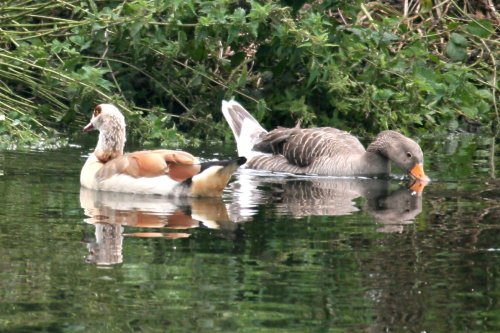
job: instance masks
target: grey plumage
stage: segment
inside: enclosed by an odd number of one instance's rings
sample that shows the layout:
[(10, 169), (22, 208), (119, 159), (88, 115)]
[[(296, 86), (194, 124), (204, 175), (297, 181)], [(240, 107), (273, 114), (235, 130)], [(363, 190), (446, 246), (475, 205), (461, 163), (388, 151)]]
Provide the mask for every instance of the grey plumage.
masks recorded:
[(291, 128), (279, 127), (269, 132), (265, 131), (258, 123), (241, 105), (234, 101), (223, 101), (223, 113), (231, 127), (236, 138), (239, 154), (248, 157), (247, 167), (271, 171), (301, 174), (313, 174), (331, 176), (363, 176), (386, 175), (390, 173), (390, 160), (406, 172), (413, 174), (413, 168), (419, 164), (422, 171), (420, 177), (426, 177), (421, 166), (423, 162), (423, 154), (419, 145), (414, 141), (395, 131), (382, 131), (366, 150), (357, 138), (345, 131), (329, 127), (303, 129), (299, 127)]

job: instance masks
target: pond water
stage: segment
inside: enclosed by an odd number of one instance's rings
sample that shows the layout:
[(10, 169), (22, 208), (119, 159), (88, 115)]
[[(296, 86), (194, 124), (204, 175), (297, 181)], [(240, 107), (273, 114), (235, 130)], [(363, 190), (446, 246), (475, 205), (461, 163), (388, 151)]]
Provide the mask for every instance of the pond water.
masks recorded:
[[(0, 332), (500, 332), (500, 196), (498, 139), (459, 134), (448, 137), (421, 139), (428, 174), (433, 180), (420, 195), (413, 193), (398, 173), (390, 180), (296, 177), (244, 170), (238, 172), (220, 200), (178, 200), (80, 190), (79, 171), (92, 145), (82, 144), (63, 149), (42, 151), (0, 151)], [(204, 147), (194, 152), (207, 159), (234, 156), (234, 147)]]

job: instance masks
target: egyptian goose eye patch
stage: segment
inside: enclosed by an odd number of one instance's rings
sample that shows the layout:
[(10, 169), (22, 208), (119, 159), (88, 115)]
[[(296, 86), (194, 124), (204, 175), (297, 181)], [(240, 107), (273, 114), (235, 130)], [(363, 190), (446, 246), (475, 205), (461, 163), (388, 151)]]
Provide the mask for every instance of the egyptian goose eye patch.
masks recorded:
[(96, 117), (100, 115), (102, 111), (102, 109), (101, 105), (100, 105), (96, 106), (96, 107), (94, 111), (93, 116)]

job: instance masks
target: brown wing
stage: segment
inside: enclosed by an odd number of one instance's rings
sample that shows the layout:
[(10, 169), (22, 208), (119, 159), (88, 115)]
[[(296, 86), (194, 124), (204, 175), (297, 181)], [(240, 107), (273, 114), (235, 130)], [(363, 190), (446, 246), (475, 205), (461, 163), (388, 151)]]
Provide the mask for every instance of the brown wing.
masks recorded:
[(292, 137), (300, 133), (301, 129), (296, 127), (297, 128), (289, 128), (279, 127), (267, 133), (266, 133), (261, 137), (260, 141), (256, 143), (252, 149), (256, 151), (267, 153), (282, 154), (283, 152), (283, 145)]
[(296, 128), (289, 129), (283, 128), (279, 128), (270, 132), (264, 136), (261, 145), (269, 147), (273, 153), (283, 155), (290, 164), (302, 167), (308, 166), (318, 157), (322, 156), (335, 157), (339, 155), (364, 152), (364, 148), (359, 141), (359, 140), (347, 132), (329, 127), (304, 129)]
[(169, 150), (153, 150), (151, 151), (140, 151), (127, 154), (114, 159), (106, 163), (99, 171), (96, 176), (101, 179), (105, 179), (117, 174), (126, 174), (135, 178), (146, 177), (155, 177), (163, 175), (168, 175), (173, 179), (177, 181), (183, 181), (199, 173), (200, 167), (198, 160), (192, 155), (186, 152)]

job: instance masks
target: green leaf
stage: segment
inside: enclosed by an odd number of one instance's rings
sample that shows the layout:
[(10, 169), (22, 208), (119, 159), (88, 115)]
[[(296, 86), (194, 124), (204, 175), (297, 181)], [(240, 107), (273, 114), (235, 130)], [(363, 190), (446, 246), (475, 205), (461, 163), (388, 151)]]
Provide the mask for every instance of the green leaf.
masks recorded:
[(448, 124), (449, 129), (452, 130), (456, 130), (459, 126), (459, 124), (457, 120), (456, 119), (452, 119)]
[(72, 36), (68, 38), (71, 42), (79, 46), (80, 46), (80, 50), (82, 51), (86, 49), (90, 46), (91, 42), (91, 41), (82, 36)]
[(425, 67), (423, 63), (415, 63), (414, 69), (414, 73), (428, 81), (435, 81), (437, 80), (437, 76), (436, 72), (431, 69), (431, 68), (426, 66)]
[(201, 44), (197, 47), (194, 46), (194, 45), (190, 48), (188, 49), (191, 56), (195, 61), (199, 61), (203, 60), (206, 56), (206, 50), (204, 44)]
[(477, 91), (476, 89), (476, 94), (483, 99), (490, 101), (493, 101), (493, 96), (490, 90), (484, 89), (478, 89)]
[(131, 36), (134, 37), (137, 35), (142, 28), (143, 27), (143, 23), (139, 21), (138, 21), (129, 25), (129, 28)]
[(242, 70), (238, 78), (237, 85), (239, 87), (244, 87), (247, 82), (247, 67), (243, 65)]
[(394, 91), (390, 89), (388, 89), (382, 88), (384, 89), (379, 89), (375, 91), (374, 96), (373, 95), (374, 100), (381, 101), (389, 100), (394, 94)]
[(83, 36), (79, 35), (74, 35), (76, 36), (70, 36), (69, 39), (70, 41), (79, 46), (81, 46), (85, 44), (85, 38)]
[(446, 54), (453, 60), (458, 61), (462, 61), (466, 59), (467, 55), (466, 49), (450, 41), (447, 45), (446, 50)]
[(231, 58), (231, 67), (234, 68), (241, 64), (245, 59), (246, 54), (244, 53), (246, 52), (236, 52)]
[(432, 10), (433, 5), (433, 1), (431, 0), (420, 0), (420, 5), (421, 5), (420, 9), (420, 13), (426, 13)]
[(258, 33), (259, 23), (257, 22), (252, 22), (249, 24), (250, 30), (250, 31), (253, 37), (258, 37)]
[(489, 38), (494, 32), (494, 30), (491, 21), (484, 19), (480, 19), (482, 20), (473, 21), (469, 23), (466, 27), (466, 31), (478, 37), (483, 38)]
[(232, 22), (241, 24), (245, 23), (245, 19), (246, 15), (245, 11), (243, 8), (239, 7), (240, 8), (236, 8), (233, 14), (232, 18)]
[(233, 25), (229, 27), (228, 32), (227, 42), (230, 44), (231, 43), (238, 38), (239, 33), (240, 31), (238, 26)]
[(314, 81), (315, 81), (318, 76), (319, 72), (319, 67), (314, 63), (313, 63), (310, 69), (309, 74), (309, 78), (307, 84), (308, 87), (310, 87)]
[(456, 45), (464, 47), (467, 47), (468, 43), (467, 39), (462, 35), (457, 33), (452, 33), (450, 37), (450, 40)]
[(470, 118), (474, 118), (477, 117), (478, 111), (479, 110), (475, 107), (473, 107), (463, 106), (462, 109), (461, 109), (464, 115)]
[(391, 43), (399, 40), (400, 39), (399, 36), (395, 35), (395, 34), (387, 32), (383, 32), (381, 36), (380, 37), (380, 41), (386, 43)]
[(266, 107), (267, 109), (267, 106), (265, 100), (261, 99), (259, 99), (257, 104), (256, 107), (256, 118), (261, 122), (264, 116), (267, 112)]
[(51, 52), (56, 53), (58, 53), (64, 50), (70, 49), (68, 48), (70, 47), (69, 43), (65, 42), (60, 42), (59, 40), (55, 39), (53, 40), (51, 47)]
[(269, 17), (269, 15), (272, 9), (273, 4), (262, 5), (260, 4), (256, 1), (251, 1), (251, 10), (249, 14), (248, 15), (250, 19), (260, 22), (266, 21)]
[(490, 104), (489, 104), (484, 101), (480, 101), (477, 106), (478, 111), (480, 115), (487, 115), (490, 111), (491, 109)]

